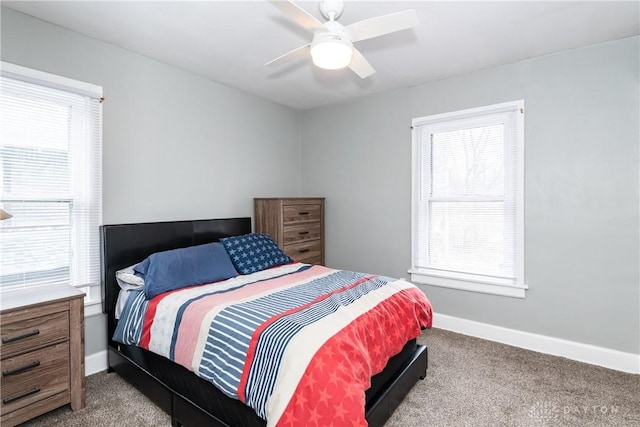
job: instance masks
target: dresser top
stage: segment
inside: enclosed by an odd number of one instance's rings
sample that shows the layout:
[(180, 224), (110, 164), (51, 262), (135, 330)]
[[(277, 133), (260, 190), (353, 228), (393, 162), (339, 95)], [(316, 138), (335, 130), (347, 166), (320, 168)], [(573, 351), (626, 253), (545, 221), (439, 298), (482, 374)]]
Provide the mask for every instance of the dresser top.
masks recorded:
[(259, 198), (254, 198), (254, 200), (323, 200), (326, 198), (322, 197), (257, 197)]
[(67, 300), (84, 297), (83, 292), (69, 285), (47, 285), (28, 288), (23, 288), (7, 291), (0, 292), (0, 308), (3, 312), (28, 306)]

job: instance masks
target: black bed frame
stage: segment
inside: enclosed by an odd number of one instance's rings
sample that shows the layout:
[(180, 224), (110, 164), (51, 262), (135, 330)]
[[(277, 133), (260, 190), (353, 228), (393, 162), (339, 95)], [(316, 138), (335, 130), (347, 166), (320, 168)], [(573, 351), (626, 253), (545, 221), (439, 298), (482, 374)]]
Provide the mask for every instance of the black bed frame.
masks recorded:
[[(171, 416), (173, 426), (203, 427), (208, 426), (265, 426), (267, 422), (257, 416), (251, 408), (234, 399), (229, 398), (212, 385), (181, 366), (163, 357), (137, 347), (120, 344), (112, 340), (116, 324), (114, 310), (119, 290), (115, 277), (115, 271), (140, 261), (155, 252), (218, 241), (222, 237), (251, 233), (251, 218), (246, 218), (221, 219), (109, 225), (101, 226), (101, 236), (103, 312), (107, 314), (108, 352), (108, 368), (110, 372), (114, 371), (138, 389)], [(408, 342), (400, 353), (390, 359), (383, 371), (372, 378), (372, 385), (366, 394), (366, 418), (370, 426), (382, 426), (417, 381), (425, 377), (427, 366), (427, 346), (417, 345), (415, 339)]]

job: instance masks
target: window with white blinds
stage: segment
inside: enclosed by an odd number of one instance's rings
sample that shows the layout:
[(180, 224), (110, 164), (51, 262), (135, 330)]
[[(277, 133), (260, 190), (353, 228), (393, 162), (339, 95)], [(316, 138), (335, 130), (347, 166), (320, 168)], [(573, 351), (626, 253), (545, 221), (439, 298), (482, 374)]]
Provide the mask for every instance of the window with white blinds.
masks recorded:
[(523, 220), (524, 158), (524, 101), (517, 101), (502, 104), (413, 119), (412, 269), (412, 280), (421, 283), (516, 297), (524, 297), (524, 253)]
[(64, 283), (81, 288), (87, 293), (86, 303), (100, 302), (100, 259), (99, 226), (102, 220), (101, 191), (102, 111), (101, 104), (102, 88), (93, 85), (2, 62), (0, 82), (0, 207), (13, 216), (0, 222), (0, 290)]

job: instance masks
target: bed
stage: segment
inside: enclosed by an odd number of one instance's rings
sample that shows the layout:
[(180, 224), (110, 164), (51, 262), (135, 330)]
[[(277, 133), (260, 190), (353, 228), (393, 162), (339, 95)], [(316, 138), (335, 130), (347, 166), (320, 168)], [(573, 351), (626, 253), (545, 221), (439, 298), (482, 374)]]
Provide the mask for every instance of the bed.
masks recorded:
[[(103, 310), (107, 317), (108, 351), (108, 368), (110, 372), (114, 371), (137, 388), (170, 416), (173, 426), (266, 426), (266, 421), (258, 416), (255, 411), (238, 400), (229, 397), (213, 385), (180, 365), (164, 357), (134, 345), (126, 345), (112, 340), (117, 324), (115, 310), (120, 288), (115, 278), (115, 272), (157, 252), (214, 242), (223, 238), (251, 233), (251, 218), (222, 219), (109, 225), (101, 226), (101, 235)], [(366, 392), (365, 418), (369, 426), (382, 426), (418, 380), (425, 378), (427, 367), (427, 348), (412, 339), (407, 342), (399, 353), (389, 359), (384, 369), (371, 378), (371, 386)]]

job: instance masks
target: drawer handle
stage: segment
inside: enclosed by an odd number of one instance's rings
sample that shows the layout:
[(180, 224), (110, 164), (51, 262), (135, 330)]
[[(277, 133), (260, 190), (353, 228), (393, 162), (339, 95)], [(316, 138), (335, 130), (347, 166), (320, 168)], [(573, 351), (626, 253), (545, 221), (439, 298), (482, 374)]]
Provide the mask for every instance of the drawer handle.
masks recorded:
[(6, 376), (15, 375), (33, 368), (40, 366), (40, 361), (36, 360), (35, 360), (21, 367), (13, 369), (14, 370), (6, 370), (2, 371), (2, 377)]
[(304, 253), (309, 252), (310, 249), (301, 249), (300, 248), (299, 253)]
[(2, 343), (5, 344), (17, 341), (34, 336), (39, 334), (41, 332), (37, 329), (19, 336), (9, 337), (2, 338)]
[(300, 235), (304, 235), (309, 234), (309, 231), (302, 231), (298, 233)]
[(37, 393), (41, 391), (41, 387), (34, 387), (34, 388), (28, 391), (16, 396), (5, 398), (4, 398), (2, 403), (7, 404), (12, 402), (26, 397)]
[(299, 215), (309, 215), (309, 212), (299, 212)]

